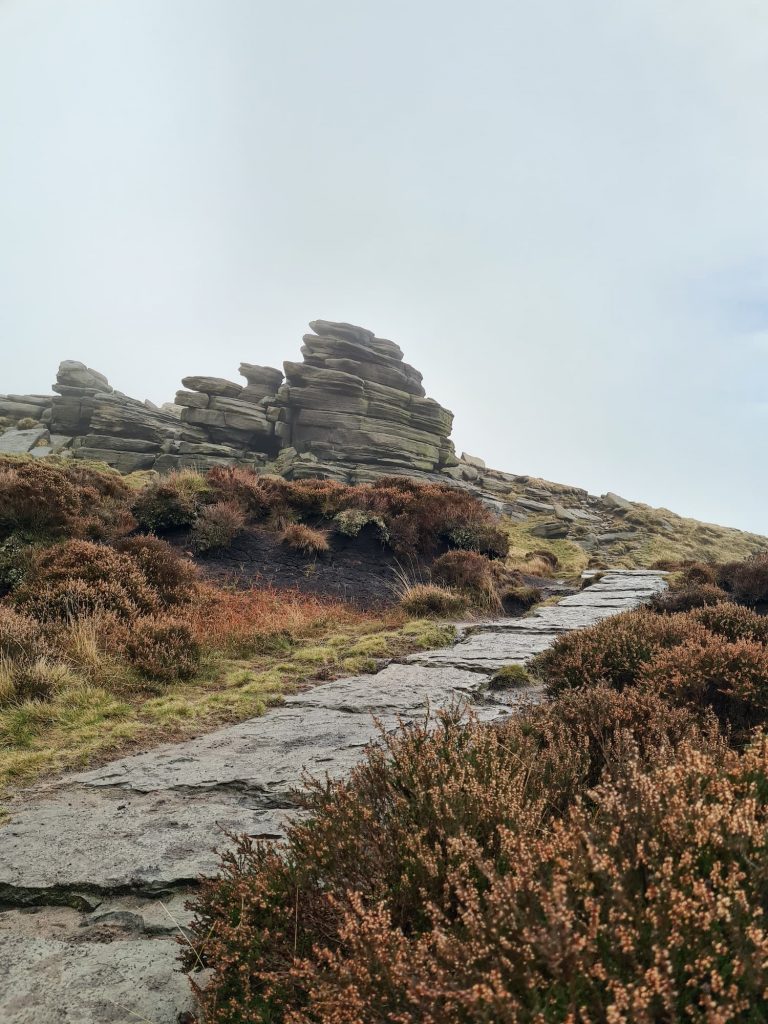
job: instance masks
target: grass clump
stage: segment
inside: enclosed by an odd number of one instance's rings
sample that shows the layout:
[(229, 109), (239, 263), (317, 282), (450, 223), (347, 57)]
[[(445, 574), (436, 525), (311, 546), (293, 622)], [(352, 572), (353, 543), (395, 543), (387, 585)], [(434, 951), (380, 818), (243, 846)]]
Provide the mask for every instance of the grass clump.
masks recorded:
[(434, 560), (431, 567), (431, 577), (438, 585), (465, 593), (473, 604), (483, 607), (494, 608), (499, 607), (499, 599), (493, 565), (488, 558), (476, 552), (467, 550), (452, 550)]
[(357, 537), (366, 526), (374, 526), (383, 542), (389, 542), (389, 532), (382, 517), (364, 509), (356, 508), (350, 508), (337, 513), (334, 517), (333, 522), (337, 531), (344, 536)]
[(327, 534), (323, 531), (311, 528), (302, 524), (291, 524), (285, 528), (282, 534), (282, 543), (295, 550), (307, 555), (317, 555), (327, 552), (330, 548)]
[(534, 516), (522, 522), (502, 521), (509, 540), (509, 551), (506, 563), (509, 569), (528, 575), (550, 577), (556, 573), (568, 576), (578, 576), (588, 565), (588, 554), (576, 543), (568, 539), (548, 539), (535, 536), (532, 531), (542, 521), (541, 517)]
[(532, 680), (530, 675), (523, 665), (517, 664), (511, 664), (502, 667), (493, 675), (489, 683), (490, 690), (504, 690), (525, 688), (532, 685)]
[(209, 490), (208, 483), (203, 475), (188, 469), (183, 469), (152, 481), (138, 492), (133, 501), (132, 510), (140, 526), (151, 532), (160, 533), (179, 528), (189, 528), (195, 523), (202, 504), (203, 497)]
[(499, 596), (504, 613), (511, 615), (521, 615), (542, 601), (542, 592), (535, 587), (518, 584), (501, 588)]
[(400, 599), (400, 606), (406, 614), (418, 617), (449, 617), (461, 615), (467, 610), (468, 602), (466, 596), (447, 587), (434, 584), (414, 583), (405, 586)]
[(235, 538), (244, 530), (247, 520), (246, 514), (243, 509), (236, 501), (229, 500), (215, 502), (202, 508), (192, 528), (190, 537), (194, 550), (201, 554), (220, 550), (229, 547)]

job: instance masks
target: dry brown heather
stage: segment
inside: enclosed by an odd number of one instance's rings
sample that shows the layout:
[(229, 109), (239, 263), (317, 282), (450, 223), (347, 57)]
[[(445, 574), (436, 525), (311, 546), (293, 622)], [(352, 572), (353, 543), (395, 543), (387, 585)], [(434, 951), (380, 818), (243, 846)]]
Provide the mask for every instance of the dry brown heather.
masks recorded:
[(312, 819), (294, 827), (284, 851), (243, 841), (237, 854), (226, 860), (221, 880), (205, 884), (188, 967), (200, 956), (215, 972), (203, 998), (205, 1021), (358, 1024), (371, 1021), (446, 1024), (499, 1021), (520, 1022), (603, 1021), (624, 1022), (760, 1020), (748, 1014), (766, 998), (768, 859), (768, 746), (761, 738), (744, 751), (729, 750), (714, 726), (644, 690), (623, 695), (599, 686), (558, 698), (550, 705), (492, 729), (445, 716), (436, 732), (414, 725), (373, 752), (346, 782), (313, 786), (306, 799)]
[[(552, 701), (494, 727), (465, 721), (458, 710), (444, 714), (435, 730), (412, 724), (374, 750), (346, 781), (310, 786), (305, 799), (310, 818), (294, 826), (283, 850), (245, 840), (224, 862), (223, 876), (203, 887), (187, 967), (203, 962), (214, 972), (201, 1000), (208, 1024), (367, 1024), (371, 1022), (450, 1024), (601, 1022), (624, 1024), (758, 1022), (768, 1001), (768, 745), (761, 731), (768, 718), (768, 630), (765, 619), (749, 608), (722, 601), (683, 613), (645, 610), (622, 615), (561, 639), (531, 666), (549, 682)], [(758, 599), (761, 563), (717, 569), (718, 580), (752, 580), (741, 596)], [(694, 571), (681, 578), (680, 590), (700, 584)]]

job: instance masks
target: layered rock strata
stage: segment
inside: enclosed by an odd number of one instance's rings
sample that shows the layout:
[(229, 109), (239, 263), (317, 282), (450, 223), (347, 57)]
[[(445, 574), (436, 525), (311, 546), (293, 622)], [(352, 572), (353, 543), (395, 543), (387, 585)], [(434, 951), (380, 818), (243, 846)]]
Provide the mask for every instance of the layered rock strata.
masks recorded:
[(280, 438), (276, 435), (274, 420), (267, 415), (275, 399), (275, 394), (283, 379), (282, 371), (272, 368), (243, 363), (239, 369), (249, 383), (245, 386), (221, 378), (202, 376), (188, 376), (181, 381), (185, 390), (177, 392), (175, 402), (181, 408), (181, 421), (202, 429), (209, 441), (231, 447), (245, 453), (276, 454), (280, 446)]
[(453, 414), (425, 394), (420, 372), (403, 361), (403, 351), (393, 342), (375, 337), (373, 332), (347, 324), (316, 320), (309, 325), (315, 333), (303, 336), (303, 363), (285, 362), (286, 384), (277, 392), (290, 424), (290, 445), (300, 455), (309, 453), (326, 465), (344, 467), (363, 466), (436, 472), (457, 462), (450, 438)]
[[(101, 460), (125, 473), (149, 469), (165, 472), (187, 466), (204, 469), (214, 465), (242, 464), (295, 477), (318, 476), (358, 482), (392, 471), (430, 475), (458, 465), (450, 438), (453, 414), (425, 394), (421, 373), (404, 361), (401, 349), (393, 342), (376, 337), (373, 332), (348, 324), (318, 320), (309, 324), (314, 333), (304, 336), (303, 362), (286, 362), (282, 369), (243, 362), (238, 369), (246, 384), (207, 375), (186, 376), (174, 402), (161, 406), (138, 401), (114, 389), (104, 375), (78, 361), (66, 360), (60, 364), (52, 396), (0, 396), (0, 415), (15, 423), (29, 417), (57, 438), (57, 451), (68, 447), (75, 458)], [(6, 441), (10, 451), (30, 451), (34, 445), (48, 446), (30, 435)]]

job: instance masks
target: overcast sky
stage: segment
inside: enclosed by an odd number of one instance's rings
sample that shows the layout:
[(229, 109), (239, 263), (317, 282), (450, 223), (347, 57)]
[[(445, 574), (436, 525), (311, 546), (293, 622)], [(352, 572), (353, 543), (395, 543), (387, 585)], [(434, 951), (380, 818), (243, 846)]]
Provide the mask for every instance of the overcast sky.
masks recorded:
[(424, 376), (428, 393), (455, 411), (455, 443), (498, 468), (621, 494), (701, 518), (768, 533), (768, 476), (765, 464), (768, 386), (768, 10), (761, 0), (284, 0), (0, 0), (0, 392), (48, 392), (60, 359), (82, 359), (135, 397), (169, 400), (183, 375), (202, 373), (236, 378), (239, 361), (273, 364), (297, 358), (306, 322), (317, 317), (352, 321), (397, 341)]

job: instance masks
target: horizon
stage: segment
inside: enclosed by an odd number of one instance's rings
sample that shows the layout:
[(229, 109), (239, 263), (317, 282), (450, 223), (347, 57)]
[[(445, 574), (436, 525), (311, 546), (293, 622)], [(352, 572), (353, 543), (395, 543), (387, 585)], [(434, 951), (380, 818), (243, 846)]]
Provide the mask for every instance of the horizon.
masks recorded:
[(762, 98), (768, 81), (768, 25), (753, 2), (666, 5), (588, 1), (577, 10), (560, 0), (541, 10), (517, 3), (390, 5), (384, 10), (345, 0), (324, 8), (304, 0), (282, 9), (243, 0), (136, 2), (8, 0), (0, 5), (0, 119), (7, 150), (0, 167), (0, 343), (6, 356), (0, 392), (49, 392), (61, 359), (78, 359), (107, 375), (112, 386), (136, 398), (170, 402), (183, 376), (198, 373), (238, 380), (239, 361), (276, 365), (297, 357), (306, 323), (316, 318), (350, 321), (396, 341), (423, 376), (428, 395), (455, 412), (455, 445), (498, 469), (624, 496), (689, 517), (768, 535), (768, 485), (759, 472), (759, 439), (766, 426), (768, 147)]

